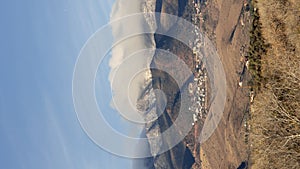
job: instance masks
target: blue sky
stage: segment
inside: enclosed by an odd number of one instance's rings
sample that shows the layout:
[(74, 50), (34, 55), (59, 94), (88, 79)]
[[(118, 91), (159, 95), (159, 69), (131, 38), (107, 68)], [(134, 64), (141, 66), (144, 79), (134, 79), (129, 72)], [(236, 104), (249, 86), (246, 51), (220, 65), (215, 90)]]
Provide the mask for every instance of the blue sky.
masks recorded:
[(113, 0), (32, 0), (23, 1), (11, 0), (1, 2), (0, 16), (1, 20), (0, 35), (1, 62), (0, 71), (1, 82), (0, 87), (0, 168), (7, 169), (122, 169), (130, 168), (130, 160), (118, 157), (105, 152), (92, 142), (82, 130), (77, 120), (72, 101), (72, 78), (74, 66), (80, 49), (89, 37), (100, 27), (109, 22), (109, 16)]

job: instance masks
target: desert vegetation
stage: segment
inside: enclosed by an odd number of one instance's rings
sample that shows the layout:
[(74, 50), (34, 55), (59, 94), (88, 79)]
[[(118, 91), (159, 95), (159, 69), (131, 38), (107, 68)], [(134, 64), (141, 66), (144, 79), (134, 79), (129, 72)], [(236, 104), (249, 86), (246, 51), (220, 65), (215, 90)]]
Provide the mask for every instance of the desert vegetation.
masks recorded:
[(256, 94), (253, 104), (251, 106), (251, 118), (250, 122), (251, 128), (250, 132), (251, 156), (251, 168), (255, 169), (274, 168), (282, 169), (285, 168), (299, 168), (300, 164), (300, 5), (299, 0), (255, 0), (252, 5), (253, 25), (250, 37), (251, 41), (249, 50), (250, 72), (253, 78), (251, 84)]

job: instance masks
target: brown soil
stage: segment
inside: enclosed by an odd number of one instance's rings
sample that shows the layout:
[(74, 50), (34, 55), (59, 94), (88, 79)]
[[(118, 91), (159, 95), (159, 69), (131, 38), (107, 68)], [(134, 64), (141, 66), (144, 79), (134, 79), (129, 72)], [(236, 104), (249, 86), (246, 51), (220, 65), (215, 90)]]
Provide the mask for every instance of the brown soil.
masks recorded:
[[(214, 31), (207, 34), (215, 34), (215, 41), (219, 55), (225, 70), (227, 82), (227, 100), (223, 116), (216, 130), (213, 134), (201, 147), (200, 158), (202, 162), (202, 168), (223, 169), (239, 168), (238, 167), (243, 161), (247, 161), (248, 156), (245, 141), (243, 120), (245, 112), (249, 103), (248, 90), (247, 88), (242, 88), (238, 87), (239, 73), (242, 69), (240, 58), (242, 57), (240, 50), (243, 45), (248, 45), (249, 40), (249, 36), (248, 34), (250, 26), (250, 21), (249, 13), (243, 12), (241, 13), (244, 2), (243, 0), (214, 0), (208, 4), (207, 9), (211, 13), (219, 13), (218, 22)], [(244, 26), (241, 25), (240, 19), (243, 19)]]

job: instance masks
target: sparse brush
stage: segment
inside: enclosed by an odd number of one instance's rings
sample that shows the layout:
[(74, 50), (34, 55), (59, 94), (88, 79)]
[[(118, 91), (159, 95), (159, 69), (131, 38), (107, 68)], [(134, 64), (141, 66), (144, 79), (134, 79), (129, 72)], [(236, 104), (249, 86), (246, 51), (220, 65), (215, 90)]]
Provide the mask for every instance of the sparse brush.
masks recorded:
[(252, 168), (256, 169), (267, 168), (299, 168), (300, 164), (300, 30), (300, 4), (298, 0), (257, 0), (254, 4), (258, 9), (258, 13), (254, 12), (253, 16), (254, 18), (249, 57), (251, 65), (251, 72), (254, 78), (254, 85), (259, 86), (257, 89), (257, 95), (251, 109), (251, 130), (250, 141), (252, 145), (251, 152)]

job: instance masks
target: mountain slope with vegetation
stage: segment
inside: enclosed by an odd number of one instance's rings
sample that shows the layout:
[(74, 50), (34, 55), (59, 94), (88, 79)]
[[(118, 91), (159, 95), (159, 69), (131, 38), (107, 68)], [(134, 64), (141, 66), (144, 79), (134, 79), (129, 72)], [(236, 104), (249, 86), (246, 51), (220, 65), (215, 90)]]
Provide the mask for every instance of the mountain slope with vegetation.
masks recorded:
[(250, 67), (253, 78), (253, 86), (257, 94), (251, 107), (251, 132), (250, 136), (251, 150), (251, 165), (253, 169), (270, 168), (298, 168), (300, 165), (300, 4), (298, 0), (258, 0), (254, 2), (253, 15), (254, 16), (253, 27), (251, 34), (251, 45), (249, 52)]

